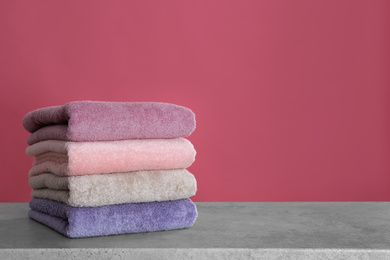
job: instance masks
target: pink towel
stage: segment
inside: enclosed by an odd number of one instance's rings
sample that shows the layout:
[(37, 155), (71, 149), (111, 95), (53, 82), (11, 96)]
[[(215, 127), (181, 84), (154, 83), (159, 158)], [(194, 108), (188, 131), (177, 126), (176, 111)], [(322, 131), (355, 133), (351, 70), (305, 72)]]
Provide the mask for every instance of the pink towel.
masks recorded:
[(188, 167), (194, 162), (195, 158), (196, 152), (191, 142), (183, 138), (175, 138), (173, 139), (140, 139), (116, 141), (86, 142), (69, 142), (54, 140), (50, 140), (39, 142), (30, 146), (26, 149), (26, 153), (35, 158), (33, 165), (29, 173), (29, 177), (45, 173), (51, 173), (61, 176), (71, 176), (135, 171), (144, 170), (177, 169), (183, 169)]
[(190, 135), (195, 130), (195, 115), (190, 109), (180, 106), (166, 103), (146, 102), (112, 102), (90, 101), (74, 101), (61, 106), (48, 107), (39, 109), (28, 113), (23, 120), (23, 125), (26, 130), (32, 133), (26, 142), (30, 145), (45, 140), (84, 141), (104, 141), (134, 139), (152, 139), (185, 137)]

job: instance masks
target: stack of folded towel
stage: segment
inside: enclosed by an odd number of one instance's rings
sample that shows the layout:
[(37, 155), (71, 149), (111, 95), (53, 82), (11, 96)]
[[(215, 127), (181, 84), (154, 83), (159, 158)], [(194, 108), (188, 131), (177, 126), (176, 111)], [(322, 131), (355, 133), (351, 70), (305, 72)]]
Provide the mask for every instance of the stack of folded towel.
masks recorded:
[(196, 206), (189, 198), (196, 193), (196, 181), (193, 175), (186, 170), (194, 161), (196, 152), (192, 144), (185, 138), (195, 130), (195, 115), (190, 109), (168, 103), (136, 103), (114, 102), (76, 101), (60, 106), (43, 108), (28, 113), (23, 120), (23, 127), (31, 133), (27, 141), (29, 146), (26, 150), (27, 154), (34, 157), (33, 165), (29, 173), (29, 184), (33, 188), (29, 216), (33, 219), (52, 228), (68, 237), (86, 237), (128, 233), (177, 229), (185, 228), (193, 225), (197, 216)]

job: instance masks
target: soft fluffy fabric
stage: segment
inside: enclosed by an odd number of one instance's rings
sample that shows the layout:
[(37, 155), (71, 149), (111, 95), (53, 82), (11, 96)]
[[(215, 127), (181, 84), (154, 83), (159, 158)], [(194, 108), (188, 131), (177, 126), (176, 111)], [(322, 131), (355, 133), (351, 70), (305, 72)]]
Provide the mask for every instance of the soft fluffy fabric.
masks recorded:
[(30, 202), (30, 208), (29, 217), (59, 232), (68, 237), (75, 238), (111, 235), (115, 234), (132, 233), (178, 229), (186, 228), (193, 225), (197, 217), (197, 210), (195, 205), (190, 199), (186, 199), (170, 201), (142, 203), (133, 203), (96, 207), (86, 207), (82, 208), (69, 206), (63, 203), (44, 199), (32, 199)]
[(143, 170), (170, 169), (179, 169), (188, 168), (195, 160), (196, 151), (190, 141), (183, 138), (175, 138), (173, 139), (142, 139), (115, 141), (81, 142), (70, 142), (54, 140), (48, 140), (36, 143), (30, 146), (26, 150), (27, 154), (35, 157), (32, 169), (30, 169), (29, 176), (33, 176), (49, 172), (61, 176), (72, 176), (94, 174), (99, 174), (116, 172), (125, 172)]
[(124, 173), (107, 174), (66, 177), (60, 177), (53, 174), (43, 174), (30, 178), (29, 182), (30, 186), (34, 189), (31, 193), (32, 197), (49, 199), (63, 202), (71, 206), (80, 207), (90, 207), (126, 203), (132, 203), (158, 201), (173, 200), (187, 198), (195, 195), (197, 187), (195, 177), (185, 169), (174, 170), (140, 171)]
[(61, 106), (48, 107), (39, 109), (28, 113), (23, 120), (23, 125), (26, 130), (32, 133), (27, 141), (29, 145), (44, 140), (92, 141), (136, 139), (151, 139), (185, 137), (188, 136), (195, 130), (195, 115), (190, 109), (173, 104), (152, 102), (114, 102), (92, 101), (74, 101)]

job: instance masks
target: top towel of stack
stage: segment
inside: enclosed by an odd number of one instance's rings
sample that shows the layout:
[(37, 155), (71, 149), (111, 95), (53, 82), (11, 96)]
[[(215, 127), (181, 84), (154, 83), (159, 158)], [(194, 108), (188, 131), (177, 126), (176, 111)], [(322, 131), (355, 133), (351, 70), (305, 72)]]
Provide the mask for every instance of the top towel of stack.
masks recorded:
[(134, 139), (155, 139), (185, 137), (189, 136), (195, 129), (195, 115), (190, 109), (180, 106), (166, 103), (146, 102), (135, 102), (133, 103), (121, 102), (77, 101), (74, 101), (61, 106), (42, 108), (31, 112), (26, 115), (23, 120), (23, 127), (32, 134), (28, 138), (27, 143), (31, 145), (38, 142), (46, 140), (81, 141), (108, 141)]

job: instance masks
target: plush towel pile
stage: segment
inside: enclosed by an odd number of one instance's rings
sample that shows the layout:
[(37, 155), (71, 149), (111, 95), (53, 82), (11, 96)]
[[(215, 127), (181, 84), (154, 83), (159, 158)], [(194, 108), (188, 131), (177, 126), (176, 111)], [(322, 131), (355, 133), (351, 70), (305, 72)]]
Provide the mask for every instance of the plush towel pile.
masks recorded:
[(196, 153), (192, 144), (185, 137), (189, 136), (195, 128), (195, 115), (190, 109), (171, 104), (161, 103), (140, 103), (77, 101), (61, 106), (43, 108), (28, 113), (23, 120), (23, 127), (31, 133), (27, 141), (29, 146), (26, 150), (27, 154), (34, 157), (33, 165), (29, 173), (29, 184), (33, 189), (29, 217), (69, 237), (84, 237), (186, 228), (192, 226), (197, 216), (196, 206), (188, 198), (196, 194), (196, 181), (193, 175), (185, 169), (194, 162)]

